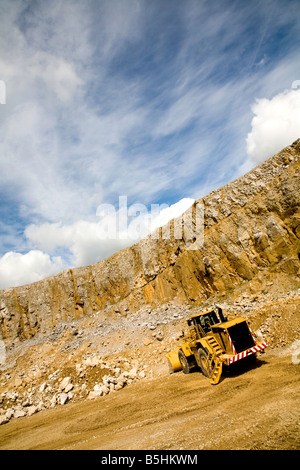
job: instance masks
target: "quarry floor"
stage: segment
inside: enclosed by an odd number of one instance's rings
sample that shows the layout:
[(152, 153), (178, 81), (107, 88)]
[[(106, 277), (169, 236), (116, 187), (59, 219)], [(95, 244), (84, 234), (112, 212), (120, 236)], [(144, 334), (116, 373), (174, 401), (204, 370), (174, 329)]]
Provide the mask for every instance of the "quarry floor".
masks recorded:
[(181, 372), (170, 375), (166, 369), (157, 377), (142, 380), (117, 392), (89, 401), (68, 404), (64, 406), (42, 411), (35, 415), (14, 420), (0, 427), (0, 450), (12, 449), (129, 450), (211, 450), (215, 449), (280, 450), (300, 449), (300, 365), (293, 361), (290, 353), (278, 349), (260, 355), (254, 363), (236, 363), (223, 373), (221, 382), (214, 387), (199, 371), (186, 375)]

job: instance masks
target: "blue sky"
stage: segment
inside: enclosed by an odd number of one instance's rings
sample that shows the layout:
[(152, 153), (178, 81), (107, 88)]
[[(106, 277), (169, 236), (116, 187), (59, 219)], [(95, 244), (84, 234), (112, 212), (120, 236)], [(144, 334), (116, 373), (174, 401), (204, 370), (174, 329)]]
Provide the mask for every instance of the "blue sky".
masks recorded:
[(86, 0), (48, 1), (0, 0), (0, 78), (6, 85), (6, 104), (0, 104), (0, 288), (31, 282), (69, 267), (85, 265), (101, 259), (129, 244), (133, 240), (99, 240), (97, 208), (100, 204), (111, 204), (118, 209), (119, 196), (126, 195), (129, 204), (167, 204), (171, 209), (165, 213), (167, 218), (186, 209), (191, 202), (241, 175), (300, 136), (300, 30), (299, 26), (300, 4), (298, 0), (230, 1), (222, 0)]

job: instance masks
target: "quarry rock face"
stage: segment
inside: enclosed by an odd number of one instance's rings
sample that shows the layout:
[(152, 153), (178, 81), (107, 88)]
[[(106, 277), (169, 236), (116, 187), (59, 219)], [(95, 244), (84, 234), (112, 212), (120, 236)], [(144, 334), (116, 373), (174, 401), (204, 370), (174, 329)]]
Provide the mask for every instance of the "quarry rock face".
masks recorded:
[(159, 229), (156, 237), (150, 236), (102, 261), (90, 266), (67, 270), (59, 274), (29, 285), (0, 291), (0, 337), (8, 347), (16, 340), (22, 341), (38, 335), (48, 334), (60, 323), (91, 316), (100, 311), (105, 311), (108, 316), (128, 317), (146, 305), (155, 308), (174, 300), (178, 305), (186, 303), (195, 305), (215, 296), (222, 299), (234, 292), (259, 294), (266, 289), (288, 292), (299, 287), (300, 258), (300, 139), (242, 177), (198, 200), (195, 204), (204, 209), (204, 231), (188, 240), (186, 236), (178, 239), (171, 235), (177, 221), (170, 224), (171, 237), (163, 239), (163, 229)]

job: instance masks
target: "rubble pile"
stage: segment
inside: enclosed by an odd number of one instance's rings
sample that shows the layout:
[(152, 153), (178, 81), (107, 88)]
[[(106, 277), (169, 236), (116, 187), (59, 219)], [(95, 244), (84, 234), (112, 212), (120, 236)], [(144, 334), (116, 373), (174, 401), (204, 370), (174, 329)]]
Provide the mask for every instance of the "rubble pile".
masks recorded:
[(122, 389), (124, 387), (146, 377), (147, 373), (144, 367), (136, 361), (130, 362), (126, 360), (122, 361), (120, 360), (115, 364), (108, 364), (98, 355), (92, 354), (85, 358), (81, 363), (77, 363), (75, 367), (69, 369), (73, 375), (64, 376), (64, 370), (58, 369), (48, 375), (42, 370), (36, 368), (31, 369), (30, 373), (17, 377), (12, 384), (10, 372), (5, 375), (5, 381), (1, 382), (2, 387), (6, 385), (10, 384), (7, 390), (0, 394), (0, 406), (1, 404), (0, 424), (4, 424), (13, 418), (18, 418), (26, 416), (30, 416), (45, 409), (53, 408), (54, 406), (63, 405), (71, 401), (77, 401), (81, 399), (94, 399)]

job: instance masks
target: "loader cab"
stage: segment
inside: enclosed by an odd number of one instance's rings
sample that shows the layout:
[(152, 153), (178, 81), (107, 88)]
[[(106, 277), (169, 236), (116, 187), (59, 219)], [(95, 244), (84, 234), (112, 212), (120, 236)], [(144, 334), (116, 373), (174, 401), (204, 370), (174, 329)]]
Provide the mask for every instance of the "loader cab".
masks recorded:
[[(211, 331), (211, 327), (220, 323), (226, 321), (226, 320), (222, 313), (222, 309), (213, 309), (206, 312), (196, 315), (192, 316), (191, 318), (187, 320), (188, 325), (190, 328), (194, 328), (201, 333), (203, 331), (205, 335)], [(200, 335), (203, 336), (203, 333)]]

